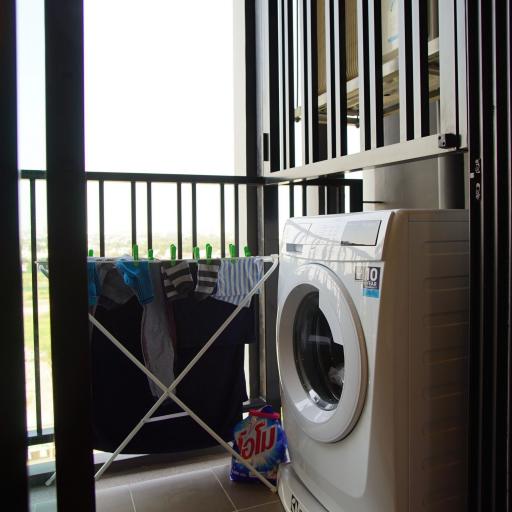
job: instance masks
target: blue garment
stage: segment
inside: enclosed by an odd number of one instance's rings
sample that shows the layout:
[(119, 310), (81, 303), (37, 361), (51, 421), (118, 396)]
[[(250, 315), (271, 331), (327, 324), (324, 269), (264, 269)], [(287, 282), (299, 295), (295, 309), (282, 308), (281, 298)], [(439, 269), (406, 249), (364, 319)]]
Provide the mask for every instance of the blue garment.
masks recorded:
[(101, 295), (101, 287), (96, 269), (96, 262), (93, 260), (88, 260), (87, 263), (88, 287), (88, 302), (89, 306), (93, 306), (97, 304), (99, 296)]
[[(216, 292), (211, 296), (216, 299), (238, 305), (262, 278), (264, 269), (264, 263), (262, 257), (245, 257), (233, 260), (223, 259), (218, 274)], [(246, 307), (250, 306), (247, 303)]]
[(136, 294), (141, 305), (147, 304), (153, 301), (154, 296), (152, 283), (149, 271), (149, 262), (146, 260), (139, 260), (135, 261), (131, 260), (121, 259), (116, 261), (116, 267), (123, 277), (124, 281), (129, 287), (133, 289)]

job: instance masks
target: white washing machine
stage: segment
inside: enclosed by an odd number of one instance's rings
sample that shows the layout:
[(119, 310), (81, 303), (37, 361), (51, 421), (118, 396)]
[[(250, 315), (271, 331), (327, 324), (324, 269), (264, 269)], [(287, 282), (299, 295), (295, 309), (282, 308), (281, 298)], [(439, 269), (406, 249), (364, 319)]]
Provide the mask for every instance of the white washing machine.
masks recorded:
[(278, 302), (278, 359), (282, 392), (283, 422), (289, 445), (291, 463), (280, 469), (279, 495), (286, 509), (293, 512), (442, 512), (466, 511), (467, 486), (466, 482), (468, 403), (467, 391), (468, 353), (469, 272), (468, 211), (459, 210), (397, 210), (341, 215), (294, 218), (286, 223), (281, 247)]

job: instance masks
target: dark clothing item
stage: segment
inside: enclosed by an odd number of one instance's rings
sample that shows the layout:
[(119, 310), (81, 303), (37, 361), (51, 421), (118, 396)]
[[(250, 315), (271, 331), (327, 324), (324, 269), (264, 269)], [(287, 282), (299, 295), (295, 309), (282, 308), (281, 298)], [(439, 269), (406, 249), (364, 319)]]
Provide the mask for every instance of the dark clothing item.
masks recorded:
[[(109, 452), (114, 451), (155, 402), (147, 384), (146, 376), (99, 331), (94, 329), (92, 335), (92, 392), (94, 448)], [(178, 386), (177, 394), (194, 412), (226, 440), (231, 440), (233, 427), (242, 418), (242, 402), (247, 398), (243, 368), (244, 354), (244, 345), (218, 346), (213, 345)], [(217, 445), (215, 441), (188, 416), (145, 424), (122, 453), (159, 453), (183, 451)], [(143, 364), (140, 340), (141, 330), (142, 308), (134, 295), (127, 303), (109, 311), (98, 305), (95, 317)], [(175, 375), (179, 374), (197, 352), (197, 349), (183, 349), (175, 356)], [(183, 412), (168, 398), (154, 416)]]
[[(173, 308), (176, 328), (176, 337), (178, 352), (183, 348), (202, 347), (238, 306), (209, 297), (201, 301), (197, 301), (192, 298), (185, 298), (168, 304)], [(257, 337), (256, 330), (257, 323), (255, 310), (257, 297), (253, 297), (251, 307), (242, 309), (235, 317), (215, 342), (212, 347), (246, 344), (255, 342)]]

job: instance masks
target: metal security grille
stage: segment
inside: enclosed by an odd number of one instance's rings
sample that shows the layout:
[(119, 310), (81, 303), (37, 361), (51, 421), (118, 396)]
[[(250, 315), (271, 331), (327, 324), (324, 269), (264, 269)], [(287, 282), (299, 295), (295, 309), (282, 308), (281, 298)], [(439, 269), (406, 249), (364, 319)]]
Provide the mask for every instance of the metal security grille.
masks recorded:
[[(435, 156), (466, 148), (466, 41), (464, 0), (278, 0), (257, 3), (258, 62), (259, 102), (263, 112), (259, 124), (260, 144), (269, 148), (263, 152), (262, 174), (292, 178), (302, 178), (396, 163)], [(392, 144), (384, 144), (384, 116), (396, 113), (400, 119), (400, 138)], [(350, 123), (360, 128), (360, 152), (347, 155), (347, 127)], [(433, 100), (439, 103), (439, 116), (436, 129), (431, 128), (429, 105)]]

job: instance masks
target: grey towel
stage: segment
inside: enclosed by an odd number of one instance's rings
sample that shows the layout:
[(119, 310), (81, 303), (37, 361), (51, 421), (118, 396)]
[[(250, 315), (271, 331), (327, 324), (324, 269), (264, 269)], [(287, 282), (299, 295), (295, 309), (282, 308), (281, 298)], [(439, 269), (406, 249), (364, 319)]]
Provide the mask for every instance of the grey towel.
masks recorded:
[[(174, 381), (174, 352), (168, 320), (166, 314), (165, 297), (162, 285), (161, 272), (161, 265), (157, 262), (149, 263), (149, 272), (153, 288), (154, 298), (152, 302), (144, 305), (144, 310), (141, 324), (141, 345), (146, 368), (152, 372), (162, 383), (168, 386)], [(148, 378), (150, 388), (153, 396), (158, 397), (163, 393), (160, 389), (152, 380)]]

